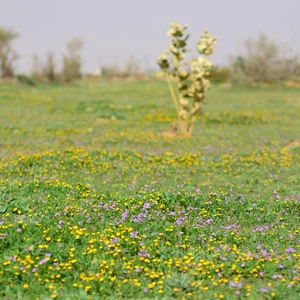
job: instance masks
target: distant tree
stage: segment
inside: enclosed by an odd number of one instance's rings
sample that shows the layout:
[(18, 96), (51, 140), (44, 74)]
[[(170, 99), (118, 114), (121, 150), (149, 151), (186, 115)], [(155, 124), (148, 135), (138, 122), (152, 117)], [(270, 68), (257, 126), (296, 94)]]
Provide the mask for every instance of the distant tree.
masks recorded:
[(45, 65), (43, 69), (43, 73), (46, 78), (48, 81), (49, 82), (54, 82), (56, 79), (56, 69), (55, 56), (54, 52), (48, 52), (46, 58), (46, 60)]
[(39, 56), (35, 54), (36, 55), (33, 55), (32, 59), (31, 76), (34, 80), (39, 81), (43, 81), (43, 69), (41, 61)]
[(243, 55), (238, 55), (232, 59), (233, 81), (238, 82), (270, 82), (283, 79), (287, 79), (296, 75), (297, 75), (299, 63), (299, 59), (297, 55), (289, 55), (289, 52), (264, 34), (260, 34), (256, 39), (248, 39), (243, 43), (244, 53)]
[(0, 28), (0, 59), (2, 74), (2, 78), (11, 77), (14, 75), (14, 62), (19, 58), (18, 54), (14, 51), (12, 47), (12, 43), (15, 39), (19, 37), (19, 34), (13, 30), (12, 29)]
[(69, 82), (81, 78), (82, 74), (82, 58), (80, 54), (81, 51), (84, 45), (84, 41), (81, 39), (76, 38), (66, 43), (66, 47), (67, 49), (67, 53), (63, 58), (63, 65), (62, 76), (64, 81)]
[(57, 80), (56, 64), (55, 60), (55, 56), (54, 52), (49, 51), (46, 55), (45, 63), (44, 61), (43, 63), (38, 55), (34, 55), (32, 64), (31, 77), (35, 80), (41, 82), (53, 82)]
[(118, 67), (113, 65), (114, 66), (104, 66), (101, 68), (101, 72), (100, 72), (103, 77), (106, 78), (112, 78), (118, 76), (119, 76), (120, 72), (119, 68)]

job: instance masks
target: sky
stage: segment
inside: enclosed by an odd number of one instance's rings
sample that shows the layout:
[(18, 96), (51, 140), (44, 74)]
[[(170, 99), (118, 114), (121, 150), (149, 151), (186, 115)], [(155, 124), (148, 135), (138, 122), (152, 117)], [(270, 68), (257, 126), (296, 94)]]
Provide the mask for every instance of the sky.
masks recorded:
[(14, 47), (21, 56), (17, 64), (17, 72), (30, 72), (32, 64), (32, 57), (35, 53), (43, 58), (48, 51), (55, 51), (58, 63), (62, 59), (66, 42), (77, 37), (84, 39), (85, 45), (82, 51), (83, 61), (83, 68), (85, 72), (92, 72), (100, 66), (116, 64), (122, 67), (133, 56), (140, 60), (142, 68), (156, 68), (156, 58), (168, 47), (168, 38), (166, 34), (168, 23), (174, 21), (184, 24), (188, 24), (191, 35), (189, 42), (189, 49), (194, 50), (196, 44), (204, 30), (208, 30), (210, 34), (216, 37), (218, 42), (211, 60), (218, 65), (226, 65), (229, 61), (229, 57), (242, 52), (242, 42), (249, 38), (254, 38), (263, 32), (281, 45), (293, 48), (296, 53), (300, 53), (300, 0), (180, 0), (43, 0), (0, 0), (0, 27), (12, 28), (20, 33), (20, 38), (14, 42)]

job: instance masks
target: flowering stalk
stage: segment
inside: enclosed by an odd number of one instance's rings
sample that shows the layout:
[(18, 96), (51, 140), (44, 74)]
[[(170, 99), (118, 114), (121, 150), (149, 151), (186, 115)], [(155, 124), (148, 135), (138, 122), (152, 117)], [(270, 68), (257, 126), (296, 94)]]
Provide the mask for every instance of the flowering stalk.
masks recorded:
[[(205, 94), (209, 88), (209, 81), (207, 77), (210, 73), (210, 69), (212, 68), (212, 64), (207, 58), (207, 56), (213, 53), (213, 49), (216, 39), (212, 37), (205, 31), (197, 45), (197, 49), (200, 54), (199, 58), (189, 61), (184, 62), (187, 42), (189, 35), (184, 33), (188, 27), (186, 24), (184, 27), (174, 22), (170, 24), (170, 29), (167, 34), (170, 36), (170, 46), (169, 50), (165, 50), (157, 60), (157, 62), (161, 69), (157, 76), (165, 76), (167, 80), (169, 88), (178, 116), (178, 123), (176, 129), (185, 135), (191, 135), (193, 130), (196, 119), (196, 115), (201, 111), (201, 103), (204, 100)], [(173, 88), (172, 81), (176, 81), (177, 90), (176, 94)]]

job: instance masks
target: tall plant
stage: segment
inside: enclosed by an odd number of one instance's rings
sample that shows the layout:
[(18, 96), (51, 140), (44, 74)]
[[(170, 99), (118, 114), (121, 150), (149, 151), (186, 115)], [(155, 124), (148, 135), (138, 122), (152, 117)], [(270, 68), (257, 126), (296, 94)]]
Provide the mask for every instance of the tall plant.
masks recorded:
[[(166, 78), (169, 88), (178, 116), (178, 122), (175, 129), (184, 135), (192, 135), (197, 114), (201, 111), (201, 104), (204, 100), (206, 92), (209, 88), (210, 83), (207, 78), (213, 65), (206, 57), (212, 54), (213, 52), (216, 39), (205, 32), (200, 39), (196, 47), (200, 55), (198, 58), (191, 61), (185, 61), (187, 49), (187, 41), (190, 35), (186, 33), (187, 25), (183, 27), (175, 21), (170, 24), (170, 29), (167, 33), (170, 38), (170, 49), (163, 51), (161, 56), (156, 60), (161, 69), (158, 75)], [(174, 81), (176, 85), (174, 88)]]

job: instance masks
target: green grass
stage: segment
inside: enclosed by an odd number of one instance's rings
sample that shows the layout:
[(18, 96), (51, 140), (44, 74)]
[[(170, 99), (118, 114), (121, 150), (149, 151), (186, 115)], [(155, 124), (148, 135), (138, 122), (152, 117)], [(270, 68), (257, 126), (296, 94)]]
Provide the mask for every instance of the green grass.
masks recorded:
[(227, 88), (221, 85), (212, 86), (203, 115), (198, 118), (193, 137), (187, 138), (174, 138), (162, 135), (177, 118), (165, 83), (156, 81), (81, 83), (77, 85), (28, 87), (17, 85), (0, 85), (0, 296), (9, 299), (100, 299), (149, 299), (298, 299), (300, 295), (299, 282), (300, 241), (299, 230), (300, 196), (299, 181), (300, 151), (298, 146), (283, 150), (286, 145), (300, 140), (300, 119), (299, 90), (280, 86), (269, 88)]

